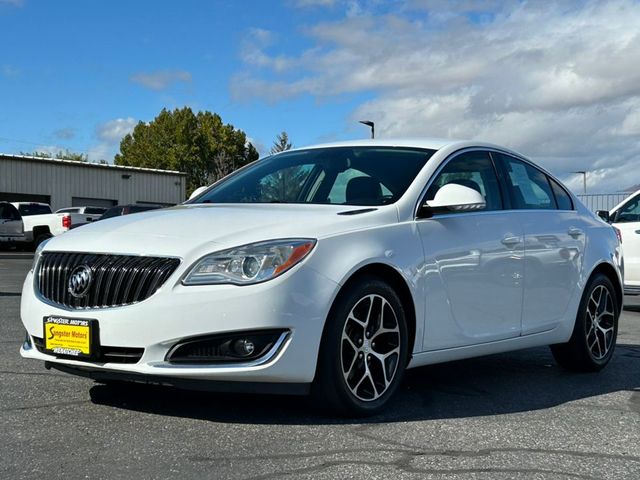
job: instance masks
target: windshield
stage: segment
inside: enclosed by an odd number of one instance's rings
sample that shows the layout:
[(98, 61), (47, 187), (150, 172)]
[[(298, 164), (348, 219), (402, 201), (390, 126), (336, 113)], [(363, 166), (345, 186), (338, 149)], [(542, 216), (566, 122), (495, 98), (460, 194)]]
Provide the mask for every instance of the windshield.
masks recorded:
[(263, 159), (229, 177), (188, 203), (301, 203), (374, 206), (392, 203), (400, 198), (435, 151), (426, 149), (383, 147), (334, 147), (286, 152)]
[(17, 208), (22, 216), (26, 216), (46, 214), (52, 214), (51, 208), (47, 205), (39, 204), (22, 204)]

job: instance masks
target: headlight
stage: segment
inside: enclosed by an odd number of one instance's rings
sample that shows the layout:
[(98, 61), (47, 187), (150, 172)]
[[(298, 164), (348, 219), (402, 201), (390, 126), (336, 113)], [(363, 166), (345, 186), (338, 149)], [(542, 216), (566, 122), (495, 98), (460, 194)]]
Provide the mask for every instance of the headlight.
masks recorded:
[(42, 251), (45, 246), (53, 237), (52, 237), (45, 240), (40, 243), (35, 251), (34, 256), (33, 263), (30, 271), (34, 271), (41, 256), (42, 252)]
[(210, 254), (200, 259), (183, 279), (182, 284), (187, 285), (226, 284), (247, 285), (266, 281), (276, 277), (285, 272), (300, 262), (309, 254), (316, 244), (316, 240), (310, 239), (286, 239), (250, 244)]

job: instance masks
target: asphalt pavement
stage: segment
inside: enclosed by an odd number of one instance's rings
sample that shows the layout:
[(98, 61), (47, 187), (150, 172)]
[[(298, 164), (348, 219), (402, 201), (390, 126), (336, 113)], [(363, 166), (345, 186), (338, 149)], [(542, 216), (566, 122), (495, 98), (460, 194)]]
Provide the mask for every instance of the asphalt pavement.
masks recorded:
[(392, 406), (386, 414), (362, 420), (330, 417), (302, 397), (210, 394), (136, 385), (108, 386), (45, 369), (40, 362), (21, 359), (18, 350), (24, 336), (19, 315), (21, 285), (31, 262), (29, 255), (17, 259), (0, 253), (0, 478), (110, 478), (161, 479), (165, 478), (260, 479), (285, 478), (449, 479), (456, 478), (491, 479), (640, 479), (640, 297), (627, 297), (614, 359), (604, 371), (596, 374), (571, 374), (557, 367), (546, 347), (410, 370)]

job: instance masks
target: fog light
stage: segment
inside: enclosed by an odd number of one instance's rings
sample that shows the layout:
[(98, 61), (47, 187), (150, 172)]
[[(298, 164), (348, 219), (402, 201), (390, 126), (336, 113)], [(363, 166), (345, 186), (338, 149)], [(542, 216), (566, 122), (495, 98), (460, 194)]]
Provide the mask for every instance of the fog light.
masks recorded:
[(255, 345), (251, 340), (247, 339), (239, 339), (234, 344), (234, 350), (236, 354), (243, 357), (252, 355), (255, 350)]
[(278, 342), (282, 343), (287, 334), (287, 330), (263, 330), (259, 331), (235, 332), (198, 337), (187, 339), (173, 346), (168, 352), (165, 358), (168, 362), (177, 363), (225, 363), (254, 361), (266, 355)]

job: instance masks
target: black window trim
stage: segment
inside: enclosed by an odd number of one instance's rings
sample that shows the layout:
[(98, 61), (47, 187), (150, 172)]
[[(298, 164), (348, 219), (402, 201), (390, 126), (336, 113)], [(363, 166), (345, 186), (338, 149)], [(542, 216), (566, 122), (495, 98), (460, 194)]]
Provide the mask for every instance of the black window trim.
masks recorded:
[(484, 210), (464, 212), (438, 213), (433, 215), (439, 217), (452, 215), (459, 216), (466, 216), (472, 214), (487, 214), (496, 212), (505, 211), (506, 204), (508, 197), (505, 197), (505, 193), (502, 180), (495, 162), (491, 153), (491, 149), (479, 146), (477, 147), (466, 147), (455, 151), (450, 154), (444, 159), (429, 179), (418, 197), (419, 199), (414, 209), (414, 220), (423, 220), (426, 218), (419, 216), (419, 211), (426, 201), (426, 196), (430, 187), (441, 172), (449, 163), (457, 157), (463, 154), (476, 151), (486, 153), (491, 163), (498, 182), (501, 202), (501, 208), (494, 210)]

